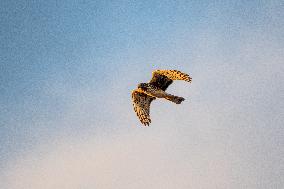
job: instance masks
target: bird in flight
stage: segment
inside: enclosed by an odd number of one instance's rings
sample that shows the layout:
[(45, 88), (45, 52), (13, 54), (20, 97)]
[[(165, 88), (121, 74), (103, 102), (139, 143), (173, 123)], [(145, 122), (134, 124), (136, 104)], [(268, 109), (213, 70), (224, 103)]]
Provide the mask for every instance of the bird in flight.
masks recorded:
[(172, 84), (173, 80), (183, 80), (189, 82), (191, 82), (192, 78), (189, 75), (176, 70), (157, 70), (152, 73), (152, 78), (149, 83), (142, 83), (138, 84), (138, 88), (132, 91), (132, 98), (134, 109), (141, 123), (148, 127), (151, 122), (150, 115), (150, 106), (151, 102), (157, 98), (163, 98), (178, 104), (185, 100), (183, 97), (180, 97), (169, 94), (165, 92), (165, 91), (171, 83)]

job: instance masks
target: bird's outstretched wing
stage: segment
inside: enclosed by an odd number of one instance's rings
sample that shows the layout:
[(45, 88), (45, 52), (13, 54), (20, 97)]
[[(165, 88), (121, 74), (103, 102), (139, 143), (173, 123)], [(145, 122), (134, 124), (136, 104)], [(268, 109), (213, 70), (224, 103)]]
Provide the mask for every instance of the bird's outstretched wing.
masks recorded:
[(153, 72), (153, 75), (151, 80), (150, 83), (163, 90), (166, 90), (169, 85), (174, 81), (172, 80), (183, 80), (189, 82), (191, 82), (191, 78), (192, 79), (188, 74), (180, 72), (181, 71), (173, 70), (157, 70)]
[(146, 126), (150, 124), (151, 123), (150, 114), (150, 105), (153, 100), (157, 98), (146, 95), (148, 94), (143, 93), (138, 90), (134, 90), (132, 93), (132, 98), (134, 109), (138, 117), (142, 124), (143, 124)]

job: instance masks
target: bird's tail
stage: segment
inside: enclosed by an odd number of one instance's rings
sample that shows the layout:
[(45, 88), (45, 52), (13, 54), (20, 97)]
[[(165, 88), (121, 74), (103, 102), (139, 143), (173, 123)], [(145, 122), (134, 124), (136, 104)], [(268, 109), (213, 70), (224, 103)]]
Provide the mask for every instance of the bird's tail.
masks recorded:
[(175, 95), (170, 95), (166, 97), (166, 99), (173, 102), (177, 104), (181, 104), (181, 102), (185, 100), (183, 97), (173, 96)]

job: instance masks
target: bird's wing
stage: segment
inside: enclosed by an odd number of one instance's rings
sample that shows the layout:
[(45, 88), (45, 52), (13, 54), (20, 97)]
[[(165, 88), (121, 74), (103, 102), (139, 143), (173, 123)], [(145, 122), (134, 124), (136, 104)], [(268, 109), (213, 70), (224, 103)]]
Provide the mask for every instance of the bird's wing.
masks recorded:
[(146, 94), (141, 92), (136, 89), (132, 93), (132, 98), (134, 109), (138, 117), (142, 124), (146, 125), (145, 126), (150, 124), (151, 123), (150, 114), (150, 106), (151, 102), (156, 98), (154, 97), (149, 96)]
[(189, 82), (191, 82), (191, 77), (189, 77), (189, 75), (176, 70), (157, 70), (153, 72), (153, 75), (151, 80), (150, 83), (163, 90), (166, 90), (169, 85), (174, 81), (172, 80), (183, 80)]

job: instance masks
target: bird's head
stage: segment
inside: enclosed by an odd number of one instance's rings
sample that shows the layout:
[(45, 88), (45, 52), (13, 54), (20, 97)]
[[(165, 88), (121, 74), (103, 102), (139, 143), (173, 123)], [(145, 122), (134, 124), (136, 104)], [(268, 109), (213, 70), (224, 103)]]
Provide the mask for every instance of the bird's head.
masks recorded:
[(147, 83), (140, 83), (139, 85), (138, 83), (138, 88), (142, 89), (146, 89), (147, 87)]

